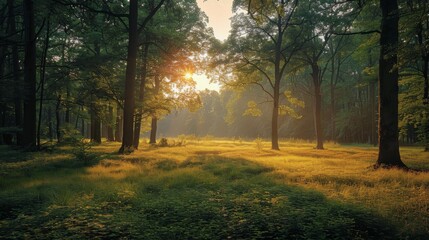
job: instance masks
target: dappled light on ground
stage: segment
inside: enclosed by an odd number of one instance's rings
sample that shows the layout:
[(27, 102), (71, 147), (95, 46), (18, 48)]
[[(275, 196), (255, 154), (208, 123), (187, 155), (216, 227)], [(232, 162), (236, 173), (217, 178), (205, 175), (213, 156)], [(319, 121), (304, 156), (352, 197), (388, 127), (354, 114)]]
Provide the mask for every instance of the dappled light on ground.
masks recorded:
[[(123, 157), (115, 154), (118, 144), (107, 143), (94, 147), (90, 150), (94, 157), (84, 162), (73, 157), (73, 148), (56, 149), (51, 153), (35, 153), (22, 159), (6, 160), (16, 152), (3, 147), (0, 164), (1, 183), (0, 200), (0, 235), (9, 238), (33, 238), (68, 239), (87, 238), (134, 239), (256, 239), (393, 239), (402, 238), (423, 239), (428, 237), (429, 215), (429, 173), (406, 172), (395, 170), (375, 170), (370, 167), (376, 157), (376, 149), (368, 146), (343, 146), (331, 143), (325, 145), (326, 151), (312, 150), (313, 143), (298, 141), (281, 141), (281, 151), (269, 150), (269, 142), (195, 139), (187, 139), (178, 146), (158, 147), (142, 143), (141, 149)], [(408, 165), (429, 169), (428, 154), (417, 148), (402, 148), (404, 160)]]

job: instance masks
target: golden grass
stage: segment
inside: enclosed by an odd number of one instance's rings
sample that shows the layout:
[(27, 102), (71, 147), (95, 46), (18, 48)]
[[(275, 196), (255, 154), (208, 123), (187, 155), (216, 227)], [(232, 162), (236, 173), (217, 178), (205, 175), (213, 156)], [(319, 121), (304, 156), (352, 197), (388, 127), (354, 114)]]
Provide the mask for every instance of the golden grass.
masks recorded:
[[(148, 146), (129, 155), (123, 159), (167, 159), (180, 163), (188, 159), (201, 155), (216, 155), (227, 158), (238, 158), (248, 160), (267, 167), (273, 169), (269, 176), (281, 183), (294, 185), (321, 192), (330, 199), (366, 207), (387, 218), (391, 219), (398, 224), (403, 225), (404, 230), (412, 230), (429, 231), (429, 172), (406, 172), (395, 169), (382, 169), (374, 170), (372, 166), (376, 160), (378, 151), (376, 147), (368, 146), (343, 146), (333, 143), (327, 143), (324, 150), (313, 149), (314, 143), (302, 141), (298, 142), (292, 141), (282, 141), (280, 145), (281, 151), (270, 150), (268, 141), (263, 142), (264, 149), (259, 150), (253, 141), (243, 141), (213, 140), (209, 141), (192, 142), (180, 147), (152, 148)], [(402, 147), (401, 151), (402, 159), (408, 166), (429, 170), (429, 154), (416, 147)]]
[[(61, 182), (66, 186), (77, 189), (89, 189), (89, 192), (74, 193), (73, 190), (62, 191), (62, 195), (56, 195), (55, 187), (49, 192), (56, 201), (65, 205), (75, 204), (74, 197), (91, 198), (92, 187), (106, 194), (114, 189), (114, 194), (125, 201), (137, 195), (134, 181), (137, 177), (148, 188), (158, 189), (160, 180), (164, 187), (175, 189), (205, 183), (209, 184), (216, 181), (216, 176), (200, 168), (198, 164), (192, 165), (194, 159), (205, 159), (200, 156), (218, 156), (224, 159), (239, 159), (252, 162), (272, 170), (263, 173), (270, 179), (280, 184), (293, 185), (323, 193), (328, 199), (365, 207), (400, 226), (401, 231), (422, 232), (429, 232), (429, 172), (406, 172), (395, 169), (382, 169), (374, 170), (371, 166), (376, 162), (378, 148), (370, 146), (344, 146), (334, 143), (325, 143), (325, 150), (315, 150), (313, 142), (283, 140), (280, 144), (281, 151), (269, 150), (270, 142), (266, 141), (259, 142), (259, 147), (255, 141), (216, 140), (198, 140), (188, 141), (184, 146), (168, 147), (155, 147), (143, 143), (140, 149), (131, 154), (121, 156), (115, 154), (119, 147), (118, 143), (106, 143), (93, 147), (90, 151), (106, 156), (95, 165), (87, 167), (82, 171), (67, 177), (63, 176), (64, 172), (55, 173), (37, 178), (24, 178), (15, 183), (12, 172), (21, 168), (28, 168), (42, 164), (56, 164), (72, 156), (68, 154), (35, 153), (32, 158), (22, 162), (15, 161), (0, 163), (0, 178), (3, 172), (9, 178), (3, 180), (2, 186), (20, 186), (24, 188), (36, 187), (40, 185)], [(411, 167), (429, 170), (429, 154), (416, 147), (402, 147), (401, 154), (404, 163)], [(92, 182), (95, 186), (87, 186), (84, 182)], [(181, 164), (189, 164), (182, 168)]]

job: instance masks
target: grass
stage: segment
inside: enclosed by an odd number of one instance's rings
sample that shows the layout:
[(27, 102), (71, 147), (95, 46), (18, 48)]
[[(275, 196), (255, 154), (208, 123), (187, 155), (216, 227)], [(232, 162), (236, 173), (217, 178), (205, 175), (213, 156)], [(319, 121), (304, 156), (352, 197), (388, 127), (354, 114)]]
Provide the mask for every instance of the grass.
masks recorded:
[[(269, 151), (270, 144), (262, 139), (233, 141), (217, 139), (180, 139), (182, 146), (157, 148), (146, 144), (132, 154), (121, 156), (114, 153), (120, 146), (114, 142), (91, 147), (91, 158), (85, 160), (77, 159), (74, 147), (60, 147), (51, 152), (23, 153), (0, 145), (0, 239), (199, 239), (415, 239), (429, 239), (429, 172), (405, 172), (393, 169), (374, 169), (370, 167), (376, 160), (377, 148), (363, 145), (356, 146), (327, 143), (322, 151), (313, 149), (313, 142), (283, 140), (280, 145), (281, 151)], [(416, 147), (405, 147), (400, 150), (403, 160), (409, 167), (429, 170), (429, 154)]]

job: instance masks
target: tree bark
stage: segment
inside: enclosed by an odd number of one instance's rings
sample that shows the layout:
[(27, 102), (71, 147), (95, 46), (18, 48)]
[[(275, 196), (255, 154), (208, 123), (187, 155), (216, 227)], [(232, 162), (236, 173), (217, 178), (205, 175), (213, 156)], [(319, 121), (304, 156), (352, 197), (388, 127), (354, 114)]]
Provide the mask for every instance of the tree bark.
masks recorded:
[(52, 118), (52, 114), (51, 107), (49, 106), (47, 111), (48, 119), (48, 137), (51, 143), (53, 140), (53, 133)]
[(278, 140), (278, 130), (279, 102), (280, 82), (282, 77), (282, 73), (280, 69), (281, 57), (282, 45), (283, 37), (282, 20), (281, 16), (278, 16), (277, 27), (277, 41), (275, 45), (274, 73), (273, 99), (273, 104), (272, 119), (271, 130), (272, 130), (271, 134), (272, 150), (280, 150)]
[(91, 137), (90, 135), (91, 142), (97, 143), (100, 144), (101, 142), (101, 122), (98, 115), (98, 110), (93, 104), (91, 107), (91, 115), (90, 113), (91, 121)]
[(157, 119), (156, 117), (152, 117), (151, 126), (150, 138), (150, 142), (148, 143), (152, 144), (156, 144), (157, 125)]
[[(149, 46), (149, 43), (146, 43), (143, 52), (142, 61), (141, 76), (140, 80), (139, 97), (139, 103), (140, 105), (137, 112), (135, 125), (134, 132), (134, 140), (133, 144), (135, 149), (138, 149), (140, 136), (142, 118), (143, 110), (143, 104), (145, 92), (146, 79), (147, 73), (147, 62)], [(149, 42), (149, 37), (146, 38), (147, 42)]]
[(134, 88), (135, 84), (136, 66), (136, 60), (138, 48), (138, 31), (137, 27), (138, 9), (138, 0), (130, 0), (129, 11), (129, 37), (128, 50), (126, 71), (125, 84), (125, 93), (123, 125), (123, 134), (122, 145), (120, 149), (119, 148), (119, 153), (133, 151), (133, 131), (134, 109), (135, 102), (134, 101), (135, 93)]
[(312, 65), (312, 77), (314, 88), (314, 97), (315, 101), (314, 114), (314, 119), (316, 138), (317, 144), (315, 148), (318, 149), (324, 149), (323, 144), (323, 132), (322, 128), (321, 109), (322, 100), (321, 91), (320, 70), (320, 69), (316, 61), (314, 61)]
[(113, 116), (113, 107), (109, 105), (108, 107), (109, 115), (109, 121), (107, 125), (107, 141), (113, 141), (115, 140), (114, 135), (113, 126), (112, 128)]
[[(336, 83), (335, 78), (338, 77), (339, 72), (338, 71), (336, 75), (335, 66), (335, 59), (333, 56), (333, 59), (331, 61), (331, 73), (332, 71), (330, 82), (330, 98), (331, 118), (331, 139), (332, 141), (336, 141), (336, 110), (335, 103), (336, 105), (335, 98), (335, 93)], [(340, 63), (340, 58), (338, 58), (338, 68)]]
[[(151, 128), (150, 139), (150, 144), (155, 144), (156, 142), (157, 124), (157, 117), (155, 112), (152, 116)], [(160, 92), (161, 82), (162, 79), (157, 75), (154, 78), (154, 93), (153, 93), (155, 97), (158, 96), (159, 92)]]
[[(22, 95), (20, 89), (22, 85), (19, 75), (19, 60), (18, 49), (18, 45), (16, 42), (12, 44), (12, 67), (13, 71), (14, 89), (14, 100), (15, 122), (15, 126), (21, 128), (22, 126)], [(14, 7), (14, 0), (8, 0), (8, 14), (9, 34), (15, 34), (17, 30), (16, 29), (16, 25)], [(17, 145), (22, 145), (22, 133), (18, 131), (16, 135), (17, 139)]]
[(61, 96), (60, 94), (57, 98), (56, 109), (55, 107), (56, 124), (56, 131), (57, 141), (59, 144), (62, 140), (62, 135), (60, 130), (61, 122), (60, 114), (61, 100)]
[(116, 113), (115, 134), (115, 141), (117, 142), (121, 142), (122, 140), (122, 134), (123, 124), (121, 116), (121, 109), (118, 103)]
[(22, 146), (30, 150), (34, 149), (36, 146), (36, 44), (35, 29), (34, 8), (32, 0), (23, 0), (24, 25), (25, 47), (24, 72), (24, 81), (25, 85), (24, 94), (24, 112), (23, 133)]
[(39, 150), (41, 147), (41, 142), (40, 144), (41, 138), (41, 127), (42, 117), (43, 107), (44, 89), (45, 81), (46, 65), (47, 53), (49, 46), (50, 25), (50, 18), (48, 15), (46, 34), (45, 39), (45, 43), (42, 57), (40, 73), (40, 86), (41, 92), (40, 90), (39, 111), (38, 121), (37, 132), (37, 146)]
[(375, 79), (371, 79), (369, 85), (369, 97), (370, 105), (369, 103), (370, 119), (370, 144), (375, 146), (377, 143), (377, 136), (376, 121), (377, 123), (376, 116), (376, 81)]
[(380, 5), (382, 12), (380, 43), (379, 74), (379, 137), (378, 141), (379, 145), (379, 152), (377, 161), (375, 167), (393, 167), (406, 168), (405, 164), (402, 162), (399, 151), (398, 132), (398, 78), (397, 57), (398, 35), (398, 26), (399, 16), (397, 0), (380, 0)]

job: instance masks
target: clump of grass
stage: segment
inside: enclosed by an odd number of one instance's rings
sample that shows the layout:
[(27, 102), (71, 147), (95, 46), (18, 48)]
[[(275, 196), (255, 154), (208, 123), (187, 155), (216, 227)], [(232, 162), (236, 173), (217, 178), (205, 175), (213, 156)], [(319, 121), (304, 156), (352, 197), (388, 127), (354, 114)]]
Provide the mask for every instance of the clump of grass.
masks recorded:
[(256, 145), (256, 149), (259, 151), (262, 151), (264, 146), (263, 141), (263, 139), (258, 137), (258, 139), (257, 137), (254, 141)]

